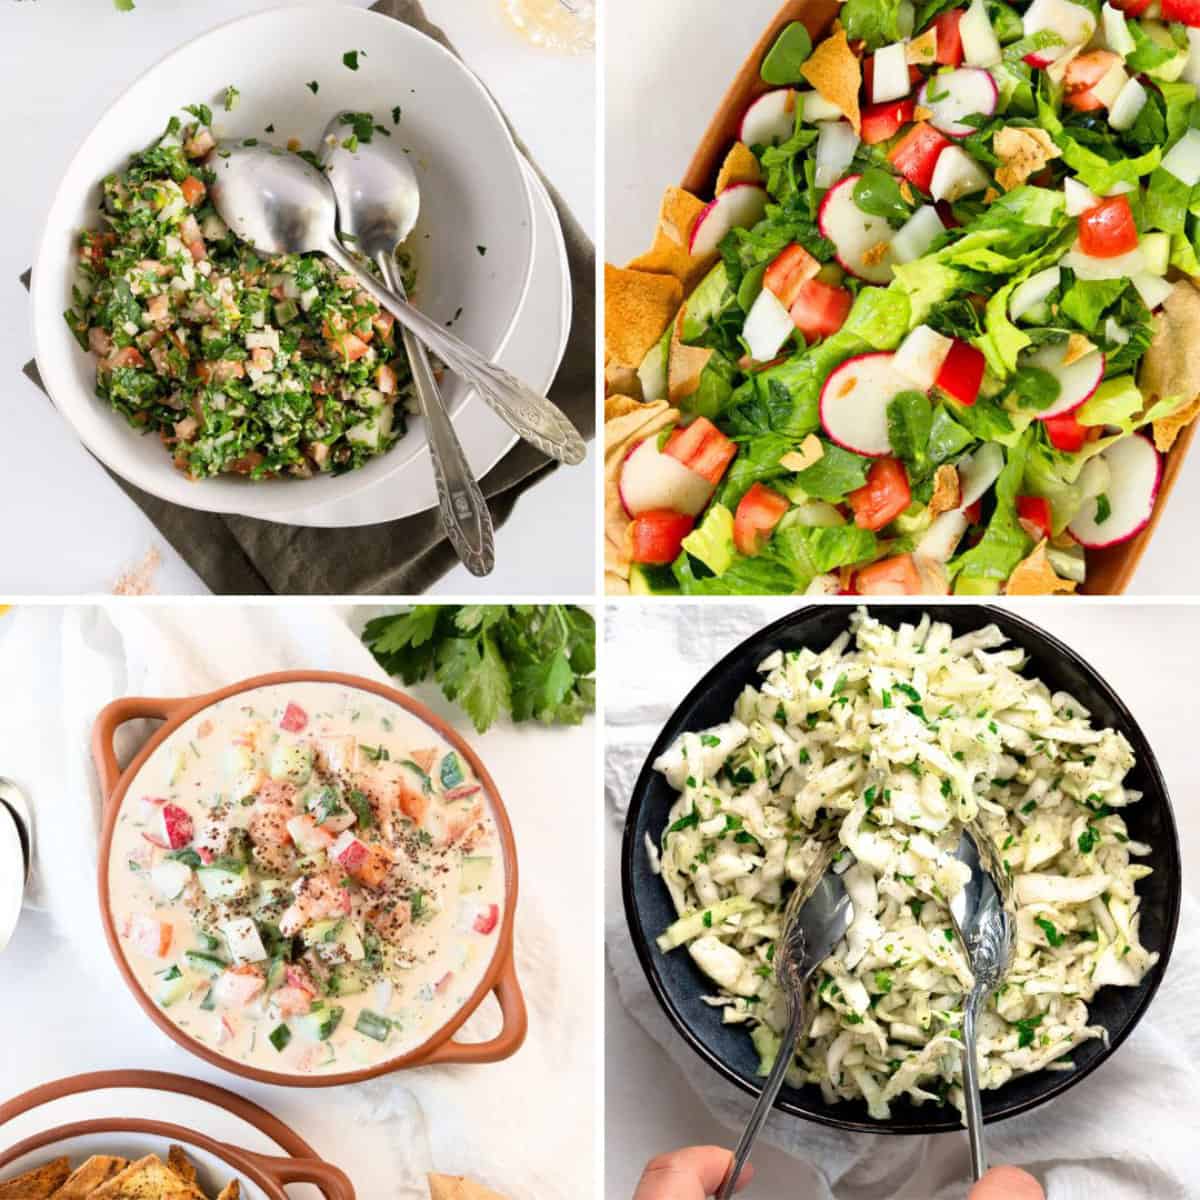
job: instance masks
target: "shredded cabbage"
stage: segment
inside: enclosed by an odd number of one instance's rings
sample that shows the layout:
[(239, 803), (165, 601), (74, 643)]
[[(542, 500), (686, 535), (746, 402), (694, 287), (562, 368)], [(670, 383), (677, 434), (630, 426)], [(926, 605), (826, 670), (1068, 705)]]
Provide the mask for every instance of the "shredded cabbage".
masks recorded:
[(978, 819), (1014, 881), (1018, 940), (1010, 973), (981, 1016), (978, 1039), (981, 1084), (988, 1089), (1042, 1068), (1071, 1069), (1067, 1057), (1081, 1042), (1107, 1034), (1089, 1021), (1088, 1004), (1100, 986), (1136, 986), (1159, 957), (1140, 945), (1137, 884), (1151, 869), (1132, 862), (1151, 848), (1130, 840), (1120, 811), (1141, 797), (1122, 782), (1135, 763), (1131, 746), (1119, 731), (1096, 728), (1080, 702), (1022, 674), (1026, 657), (994, 625), (956, 638), (949, 625), (928, 618), (893, 628), (860, 611), (827, 650), (776, 651), (760, 664), (761, 684), (744, 689), (729, 720), (707, 731), (684, 733), (654, 764), (681, 794), (671, 810), (657, 865), (680, 917), (659, 939), (664, 953), (683, 944), (718, 990), (705, 998), (728, 1022), (748, 1025), (766, 1075), (777, 1054), (786, 1016), (771, 964), (787, 895), (811, 870), (823, 841), (835, 839), (855, 915), (845, 937), (813, 977), (809, 1025), (796, 1050), (788, 1082), (819, 1084), (827, 1102), (862, 1097), (874, 1118), (884, 1120), (895, 1098), (963, 1106), (960, 1083), (962, 1009), (973, 978), (952, 927), (947, 903), (963, 886), (967, 869), (953, 857), (963, 823)]

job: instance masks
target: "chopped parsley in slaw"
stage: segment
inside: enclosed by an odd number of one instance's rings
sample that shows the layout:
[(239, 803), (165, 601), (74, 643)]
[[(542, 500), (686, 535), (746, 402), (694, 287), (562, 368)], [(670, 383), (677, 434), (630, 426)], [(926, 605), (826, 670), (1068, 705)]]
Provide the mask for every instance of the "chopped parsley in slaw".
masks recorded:
[(760, 665), (761, 683), (747, 686), (727, 723), (683, 735), (654, 764), (681, 794), (669, 815), (661, 847), (647, 846), (679, 916), (658, 940), (664, 953), (683, 946), (715, 986), (707, 1000), (727, 1023), (747, 1025), (766, 1075), (775, 1061), (786, 1017), (771, 965), (787, 896), (810, 870), (824, 841), (835, 840), (855, 914), (847, 935), (813, 977), (809, 1023), (788, 1077), (792, 1085), (819, 1084), (827, 1102), (862, 1098), (874, 1119), (887, 1120), (893, 1100), (961, 1105), (961, 1013), (972, 975), (952, 927), (948, 902), (961, 889), (967, 869), (953, 857), (963, 823), (978, 818), (1012, 878), (1017, 908), (1017, 946), (1010, 972), (980, 1018), (981, 1086), (996, 1089), (1014, 1077), (1045, 1069), (1069, 1070), (1072, 1049), (1107, 1033), (1089, 1019), (1088, 1004), (1102, 986), (1136, 987), (1159, 958), (1140, 943), (1137, 885), (1152, 869), (1135, 861), (1152, 849), (1129, 838), (1122, 811), (1141, 797), (1123, 783), (1135, 756), (1120, 731), (1095, 727), (1079, 701), (1022, 674), (1026, 656), (993, 626), (959, 636), (928, 617), (893, 628), (861, 612), (826, 650), (775, 651)]

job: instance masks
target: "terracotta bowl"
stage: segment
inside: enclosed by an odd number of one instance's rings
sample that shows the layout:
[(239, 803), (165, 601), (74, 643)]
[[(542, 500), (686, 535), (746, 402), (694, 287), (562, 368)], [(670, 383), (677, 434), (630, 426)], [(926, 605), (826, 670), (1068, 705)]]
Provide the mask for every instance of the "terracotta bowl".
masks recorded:
[(153, 1153), (165, 1159), (170, 1143), (180, 1144), (201, 1172), (201, 1182), (213, 1191), (235, 1176), (242, 1183), (242, 1200), (289, 1200), (285, 1187), (294, 1183), (313, 1183), (327, 1200), (356, 1200), (353, 1185), (341, 1170), (321, 1160), (307, 1143), (265, 1110), (222, 1089), (184, 1077), (145, 1071), (110, 1071), (71, 1077), (34, 1089), (0, 1107), (0, 1125), (38, 1107), (75, 1094), (119, 1088), (152, 1089), (195, 1097), (227, 1110), (261, 1131), (294, 1157), (267, 1156), (224, 1144), (197, 1131), (159, 1121), (132, 1118), (105, 1118), (54, 1126), (0, 1152), (0, 1178), (15, 1176), (65, 1154), (76, 1166), (91, 1154), (116, 1154), (132, 1159)]
[[(93, 729), (92, 750), (104, 798), (98, 874), (100, 909), (106, 936), (121, 974), (149, 1018), (179, 1045), (216, 1066), (258, 1082), (295, 1087), (321, 1087), (355, 1083), (407, 1068), (444, 1063), (480, 1064), (510, 1058), (523, 1043), (527, 1027), (526, 1009), (513, 961), (513, 932), (518, 890), (517, 854), (511, 826), (494, 781), (472, 747), (452, 728), (409, 695), (365, 678), (339, 673), (312, 671), (288, 671), (253, 677), (211, 693), (176, 699), (133, 697), (113, 701), (98, 714)], [(285, 1074), (258, 1069), (224, 1056), (183, 1032), (141, 987), (126, 961), (115, 928), (109, 891), (108, 870), (116, 819), (127, 791), (140, 769), (170, 735), (199, 712), (228, 697), (262, 687), (311, 682), (327, 683), (374, 694), (401, 707), (424, 723), (469, 762), (488, 799), (501, 843), (505, 867), (506, 891), (503, 914), (493, 958), (481, 982), (462, 1008), (415, 1050), (360, 1070), (320, 1075)], [(491, 992), (495, 993), (504, 1019), (500, 1034), (488, 1041), (467, 1043), (453, 1039), (456, 1032)], [(117, 761), (114, 746), (116, 731), (128, 721), (153, 718), (163, 722), (123, 772)]]
[[(730, 147), (737, 142), (742, 118), (751, 101), (772, 88), (760, 78), (760, 64), (783, 28), (795, 20), (805, 24), (815, 44), (827, 34), (839, 8), (838, 0), (787, 0), (760, 37), (733, 80), (705, 132), (680, 185), (700, 197), (711, 197), (719, 168)], [(1147, 525), (1132, 539), (1114, 547), (1087, 551), (1087, 582), (1078, 590), (1085, 594), (1122, 594), (1126, 589), (1152, 537), (1195, 435), (1195, 422), (1181, 430), (1171, 450), (1163, 457), (1162, 476), (1154, 510)]]

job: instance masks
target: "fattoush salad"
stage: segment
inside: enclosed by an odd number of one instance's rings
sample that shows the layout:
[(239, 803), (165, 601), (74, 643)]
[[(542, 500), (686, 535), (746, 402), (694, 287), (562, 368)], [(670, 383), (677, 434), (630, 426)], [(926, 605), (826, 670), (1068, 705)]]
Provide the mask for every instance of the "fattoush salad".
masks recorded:
[(1153, 517), (1166, 454), (1200, 409), (1200, 290), (1200, 5), (1193, 0), (970, 0), (846, 0), (815, 46), (804, 24), (787, 25), (760, 66), (767, 89), (748, 106), (709, 203), (677, 187), (667, 190), (653, 249), (606, 275), (606, 548), (609, 591), (678, 594), (1026, 594), (1070, 592), (1089, 582), (1089, 552), (1133, 539)]

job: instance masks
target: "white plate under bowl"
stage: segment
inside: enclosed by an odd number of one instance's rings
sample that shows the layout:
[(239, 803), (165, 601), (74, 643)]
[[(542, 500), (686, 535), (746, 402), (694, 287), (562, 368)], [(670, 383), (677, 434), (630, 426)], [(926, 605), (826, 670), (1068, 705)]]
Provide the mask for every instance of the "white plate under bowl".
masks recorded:
[[(572, 322), (573, 301), (568, 257), (561, 225), (548, 193), (532, 167), (522, 159), (534, 197), (536, 248), (533, 278), (513, 335), (497, 362), (543, 392), (550, 387), (565, 353)], [(396, 475), (349, 498), (288, 515), (286, 522), (293, 525), (332, 528), (370, 525), (405, 518), (436, 507), (438, 501), (427, 444)], [(455, 415), (455, 427), (476, 477), (481, 478), (517, 443), (517, 434), (472, 392)]]
[[(61, 314), (71, 303), (78, 231), (95, 223), (100, 179), (123, 166), (132, 151), (152, 141), (183, 105), (200, 101), (212, 106), (217, 134), (231, 139), (252, 136), (282, 144), (292, 137), (314, 147), (331, 114), (346, 110), (371, 111), (412, 154), (422, 186), (422, 218), (409, 241), (418, 271), (417, 297), (423, 309), (491, 358), (502, 352), (512, 332), (531, 278), (534, 250), (533, 206), (519, 155), (497, 108), (479, 81), (447, 50), (398, 20), (351, 7), (324, 5), (274, 9), (219, 26), (170, 54), (136, 81), (102, 116), (67, 168), (50, 208), (34, 267), (31, 302), (37, 364), (56, 406), (88, 448), (115, 473), (158, 497), (195, 509), (269, 517), (346, 498), (395, 474), (426, 444), (419, 421), (391, 452), (346, 475), (256, 482), (228, 476), (192, 482), (176, 469), (156, 436), (140, 436), (94, 395), (95, 358), (80, 349)], [(230, 82), (241, 90), (241, 101), (231, 115), (224, 112), (219, 98)], [(465, 389), (452, 384), (447, 397), (452, 410), (465, 398)], [(341, 57), (357, 48), (359, 69), (346, 68)], [(392, 125), (393, 105), (402, 110), (401, 123)], [(317, 94), (304, 85), (316, 80)]]
[(5, 805), (0, 805), (0, 951), (4, 950), (16, 928), (20, 915), (24, 891), (26, 871), (22, 845), (14, 817)]

